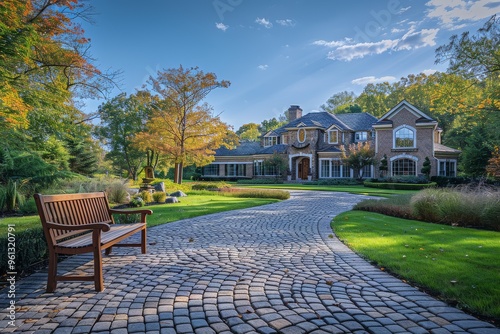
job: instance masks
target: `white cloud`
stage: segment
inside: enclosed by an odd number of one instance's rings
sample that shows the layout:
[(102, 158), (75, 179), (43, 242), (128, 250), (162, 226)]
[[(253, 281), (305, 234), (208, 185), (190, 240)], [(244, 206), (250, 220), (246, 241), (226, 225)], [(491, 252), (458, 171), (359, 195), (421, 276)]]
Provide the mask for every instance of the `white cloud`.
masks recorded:
[(273, 24), (268, 20), (264, 18), (258, 18), (254, 21), (257, 23), (263, 26), (268, 29), (273, 27)]
[(342, 46), (346, 44), (346, 41), (332, 41), (318, 40), (311, 43), (314, 45), (323, 46), (331, 48), (338, 47)]
[(424, 29), (417, 31), (411, 29), (399, 39), (387, 39), (376, 42), (354, 43), (353, 39), (346, 39), (342, 41), (329, 41), (320, 40), (313, 42), (313, 45), (323, 46), (335, 49), (328, 53), (328, 58), (334, 60), (350, 61), (354, 59), (363, 58), (366, 56), (381, 54), (390, 51), (412, 50), (428, 46), (434, 46), (436, 43), (436, 36), (439, 29)]
[(368, 55), (379, 54), (383, 53), (393, 48), (397, 43), (397, 41), (391, 40), (383, 40), (379, 42), (369, 43), (359, 43), (351, 45), (343, 45), (328, 53), (328, 58), (333, 60), (337, 60), (350, 61), (358, 58), (362, 58)]
[(276, 20), (277, 23), (283, 26), (290, 27), (291, 27), (295, 26), (295, 22), (293, 20), (289, 19), (283, 19), (279, 20)]
[(216, 23), (215, 26), (216, 24), (216, 28), (225, 32), (229, 27), (229, 26), (222, 23)]
[(259, 64), (258, 69), (263, 70), (263, 71), (268, 69), (269, 66), (266, 64), (262, 64), (264, 65), (260, 65)]
[(395, 77), (391, 76), (385, 76), (378, 78), (374, 76), (365, 76), (367, 77), (363, 77), (355, 79), (351, 81), (352, 84), (361, 85), (366, 85), (370, 83), (374, 83), (389, 82), (394, 81), (397, 79)]
[(427, 46), (433, 46), (437, 43), (435, 41), (437, 33), (440, 29), (423, 29), (417, 32), (411, 29), (400, 39), (399, 39), (397, 44), (395, 48), (397, 50), (409, 50), (416, 49)]
[(411, 6), (409, 6), (407, 7), (401, 8), (398, 13), (399, 14), (401, 14), (409, 10), (410, 8), (411, 10)]
[(490, 17), (495, 14), (500, 13), (500, 1), (482, 0), (430, 0), (425, 4), (429, 8), (427, 12), (427, 17), (439, 20), (444, 27), (448, 29), (457, 29), (463, 26), (462, 21), (478, 21)]
[(431, 75), (437, 72), (437, 70), (431, 69), (426, 69), (421, 72), (426, 75)]

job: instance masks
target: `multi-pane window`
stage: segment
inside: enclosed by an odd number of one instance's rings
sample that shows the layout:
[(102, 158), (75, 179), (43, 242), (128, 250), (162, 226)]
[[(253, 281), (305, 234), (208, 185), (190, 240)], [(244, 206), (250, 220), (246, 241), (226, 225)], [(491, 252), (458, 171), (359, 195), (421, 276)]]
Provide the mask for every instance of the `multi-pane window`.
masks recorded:
[(211, 165), (204, 166), (203, 169), (203, 175), (206, 176), (219, 176), (219, 166), (221, 165), (215, 164), (209, 164)]
[(275, 168), (277, 167), (267, 165), (261, 160), (257, 160), (255, 161), (254, 162), (254, 175), (257, 176), (275, 176), (280, 174), (280, 171)]
[(328, 133), (328, 143), (331, 144), (337, 144), (338, 142), (338, 130), (329, 130)]
[(246, 166), (243, 164), (226, 164), (225, 167), (226, 176), (245, 176), (246, 174)]
[(396, 148), (402, 148), (415, 147), (415, 132), (409, 128), (405, 127), (404, 127), (395, 131), (395, 140), (394, 144)]
[(264, 146), (267, 147), (275, 145), (278, 143), (277, 136), (269, 136), (264, 138)]
[(409, 175), (416, 176), (416, 163), (414, 160), (405, 158), (401, 158), (401, 159), (394, 160), (392, 163), (392, 175), (395, 176)]
[(363, 167), (362, 172), (362, 177), (365, 178), (371, 178), (372, 176), (372, 165), (367, 165)]
[(362, 141), (366, 141), (368, 138), (368, 132), (364, 131), (358, 131), (360, 132), (355, 132), (355, 141), (357, 142)]
[(320, 173), (319, 178), (343, 178), (350, 177), (350, 170), (347, 166), (343, 165), (339, 159), (320, 159)]
[(438, 172), (439, 176), (454, 177), (456, 176), (456, 160), (439, 160), (439, 170)]
[(254, 161), (254, 175), (257, 176), (262, 176), (263, 174), (263, 162), (261, 160), (258, 160)]

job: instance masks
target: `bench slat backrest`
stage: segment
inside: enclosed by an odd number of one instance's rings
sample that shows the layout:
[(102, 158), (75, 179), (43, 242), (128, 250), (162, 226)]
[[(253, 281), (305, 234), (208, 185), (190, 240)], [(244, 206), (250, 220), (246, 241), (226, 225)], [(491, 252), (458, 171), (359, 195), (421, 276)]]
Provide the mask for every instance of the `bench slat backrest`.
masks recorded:
[[(51, 222), (64, 225), (82, 225), (101, 222), (108, 223), (114, 223), (113, 218), (109, 211), (109, 206), (106, 195), (103, 191), (99, 193), (85, 193), (57, 195), (46, 195), (36, 194), (34, 195), (40, 217), (45, 231), (47, 232), (46, 223)], [(81, 231), (76, 231), (70, 232), (66, 230), (57, 230), (51, 229), (50, 234), (46, 233), (46, 237), (51, 239), (54, 244), (60, 239), (69, 237), (76, 234), (81, 234)]]

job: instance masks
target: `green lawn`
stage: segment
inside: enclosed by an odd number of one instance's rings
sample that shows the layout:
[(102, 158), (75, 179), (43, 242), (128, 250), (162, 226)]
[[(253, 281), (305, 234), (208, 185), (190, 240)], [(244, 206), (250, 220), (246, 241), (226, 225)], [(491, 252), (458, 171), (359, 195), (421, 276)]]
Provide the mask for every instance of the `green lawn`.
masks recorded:
[[(153, 210), (153, 215), (147, 217), (148, 226), (154, 226), (182, 219), (194, 217), (224, 211), (246, 208), (277, 202), (279, 200), (273, 199), (247, 198), (241, 198), (213, 195), (189, 195), (191, 196), (179, 198), (180, 203), (170, 204), (163, 204), (147, 206), (146, 208)], [(33, 216), (15, 217), (0, 218), (0, 236), (5, 236), (7, 233), (7, 225), (14, 224), (17, 232), (30, 228), (41, 228), (41, 224), (38, 215)]]
[(332, 223), (332, 227), (339, 238), (351, 248), (369, 260), (389, 271), (439, 297), (467, 311), (488, 317), (500, 319), (500, 259), (500, 233), (498, 232), (455, 227), (396, 218), (375, 213), (360, 211), (350, 211), (337, 216)]
[(413, 194), (418, 191), (412, 190), (400, 190), (382, 189), (365, 187), (362, 185), (319, 185), (297, 184), (274, 184), (256, 185), (236, 184), (235, 187), (264, 188), (280, 189), (299, 190), (331, 191), (334, 192), (345, 192), (353, 194), (368, 195), (372, 196), (389, 197), (400, 194)]

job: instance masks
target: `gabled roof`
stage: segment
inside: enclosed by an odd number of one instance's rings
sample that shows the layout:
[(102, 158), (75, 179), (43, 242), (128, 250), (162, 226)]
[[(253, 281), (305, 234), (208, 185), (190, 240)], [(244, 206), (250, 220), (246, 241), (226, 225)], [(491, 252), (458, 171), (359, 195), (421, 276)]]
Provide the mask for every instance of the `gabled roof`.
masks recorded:
[(403, 107), (405, 107), (412, 113), (419, 118), (420, 122), (435, 122), (435, 120), (430, 117), (411, 104), (407, 101), (403, 100), (399, 103), (380, 118), (378, 123), (379, 123), (390, 120), (393, 116), (397, 114)]

